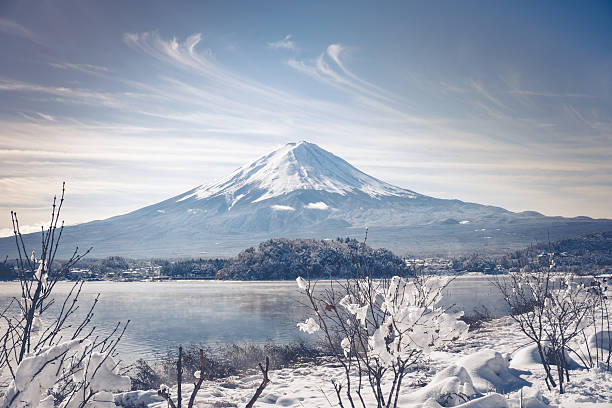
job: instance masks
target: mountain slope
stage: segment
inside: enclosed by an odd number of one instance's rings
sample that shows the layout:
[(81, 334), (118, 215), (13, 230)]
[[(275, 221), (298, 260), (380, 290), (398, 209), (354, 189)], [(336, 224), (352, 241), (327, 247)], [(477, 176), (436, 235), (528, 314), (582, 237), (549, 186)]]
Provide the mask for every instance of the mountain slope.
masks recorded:
[[(534, 241), (567, 237), (582, 233), (612, 230), (612, 221), (580, 217), (572, 219), (544, 216), (535, 212), (514, 213), (498, 207), (433, 198), (391, 185), (362, 172), (342, 159), (308, 142), (286, 144), (214, 183), (197, 187), (178, 196), (127, 214), (66, 228), (64, 236), (66, 251), (76, 242), (82, 247), (94, 245), (94, 256), (121, 255), (136, 257), (213, 255), (217, 256), (232, 255), (265, 239), (281, 237), (332, 238), (339, 236), (362, 237), (367, 226), (370, 231), (370, 243), (375, 246), (383, 246), (400, 253), (465, 253), (484, 248), (493, 251), (522, 247)], [(11, 246), (7, 239), (0, 239), (0, 254), (11, 253)]]

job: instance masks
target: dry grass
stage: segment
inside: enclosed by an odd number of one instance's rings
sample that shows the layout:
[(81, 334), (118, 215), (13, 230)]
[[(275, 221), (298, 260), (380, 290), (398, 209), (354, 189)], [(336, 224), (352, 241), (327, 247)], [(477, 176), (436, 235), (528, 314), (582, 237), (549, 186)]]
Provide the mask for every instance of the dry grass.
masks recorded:
[[(199, 348), (204, 350), (205, 369), (203, 373), (207, 380), (221, 379), (259, 369), (258, 364), (265, 360), (267, 355), (270, 359), (270, 369), (278, 369), (315, 360), (325, 355), (321, 348), (314, 345), (299, 342), (291, 344), (255, 344), (247, 343), (226, 345), (215, 348), (192, 345), (183, 349), (183, 382), (194, 382), (193, 374), (199, 370)], [(154, 361), (139, 360), (129, 368), (127, 374), (132, 378), (132, 390), (158, 389), (161, 384), (175, 385), (177, 375), (176, 367), (177, 357), (177, 351), (171, 351)]]

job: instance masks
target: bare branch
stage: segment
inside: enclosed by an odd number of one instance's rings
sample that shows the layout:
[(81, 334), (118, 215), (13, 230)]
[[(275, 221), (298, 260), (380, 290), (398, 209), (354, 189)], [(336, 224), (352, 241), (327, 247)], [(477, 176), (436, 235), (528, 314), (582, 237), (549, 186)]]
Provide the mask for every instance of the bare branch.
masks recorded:
[(244, 408), (252, 408), (255, 403), (259, 397), (270, 381), (268, 376), (269, 366), (269, 358), (270, 357), (266, 356), (265, 365), (265, 369), (260, 362), (259, 367), (262, 373), (263, 377), (262, 383), (259, 386), (250, 400)]

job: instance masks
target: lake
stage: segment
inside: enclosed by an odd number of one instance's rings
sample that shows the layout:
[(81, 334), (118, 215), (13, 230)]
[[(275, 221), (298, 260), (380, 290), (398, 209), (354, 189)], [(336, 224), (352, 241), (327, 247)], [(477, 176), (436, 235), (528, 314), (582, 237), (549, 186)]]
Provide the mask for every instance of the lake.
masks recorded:
[[(180, 345), (201, 344), (212, 346), (225, 343), (244, 342), (264, 343), (268, 341), (286, 343), (309, 337), (297, 329), (296, 323), (305, 319), (308, 311), (300, 304), (306, 300), (294, 281), (279, 282), (192, 281), (168, 281), (164, 282), (85, 282), (81, 297), (81, 316), (99, 292), (101, 297), (92, 322), (104, 332), (112, 330), (118, 321), (132, 320), (118, 350), (124, 362), (132, 362), (141, 357), (155, 358), (155, 354), (163, 353)], [(456, 278), (447, 289), (442, 304), (469, 312), (484, 305), (495, 315), (504, 314), (506, 310), (497, 290), (488, 278), (479, 276), (464, 276)], [(19, 282), (2, 282), (0, 286), (0, 307), (4, 307), (13, 296), (20, 296)], [(55, 290), (57, 294), (66, 293), (72, 285), (68, 282), (59, 282)]]

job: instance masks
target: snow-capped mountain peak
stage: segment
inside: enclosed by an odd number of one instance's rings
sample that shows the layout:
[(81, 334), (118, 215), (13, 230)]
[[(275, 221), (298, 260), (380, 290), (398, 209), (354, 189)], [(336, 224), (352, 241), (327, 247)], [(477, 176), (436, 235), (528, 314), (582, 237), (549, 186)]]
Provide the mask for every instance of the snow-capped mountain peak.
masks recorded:
[(296, 143), (289, 143), (276, 149), (255, 161), (236, 170), (228, 176), (208, 185), (201, 186), (178, 200), (182, 201), (192, 197), (198, 200), (219, 196), (231, 197), (232, 205), (244, 198), (254, 203), (300, 190), (314, 190), (343, 195), (360, 192), (376, 198), (387, 196), (415, 198), (418, 194), (383, 182), (362, 172), (344, 160), (312, 143), (301, 141)]
[[(473, 253), (482, 249), (493, 250), (522, 247), (542, 238), (542, 231), (550, 232), (553, 239), (589, 232), (608, 231), (612, 229), (612, 220), (571, 219), (545, 216), (531, 212), (515, 213), (496, 207), (430, 197), (390, 185), (364, 173), (340, 158), (311, 143), (299, 142), (282, 146), (214, 183), (194, 188), (182, 194), (129, 213), (98, 221), (67, 227), (62, 236), (65, 248), (73, 249), (76, 244), (95, 247), (96, 256), (124, 255), (137, 258), (199, 256), (205, 252), (215, 256), (229, 256), (271, 238), (306, 238), (327, 239), (335, 237), (362, 237), (367, 226), (371, 232), (368, 243), (403, 253)], [(15, 254), (14, 239), (0, 239), (0, 254)], [(41, 242), (38, 234), (24, 236), (29, 247)], [(62, 256), (70, 256), (72, 252), (63, 252)]]

